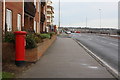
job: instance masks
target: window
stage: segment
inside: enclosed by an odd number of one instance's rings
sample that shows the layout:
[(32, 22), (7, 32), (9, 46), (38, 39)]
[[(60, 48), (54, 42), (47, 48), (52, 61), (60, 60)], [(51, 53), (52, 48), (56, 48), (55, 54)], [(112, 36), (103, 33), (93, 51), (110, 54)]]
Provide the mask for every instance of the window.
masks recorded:
[(21, 15), (19, 13), (17, 16), (17, 30), (20, 31), (21, 31)]
[(6, 26), (7, 30), (6, 28), (7, 31), (12, 31), (12, 11), (8, 9), (6, 9), (6, 24), (7, 28)]
[(34, 21), (34, 30), (36, 34), (36, 21)]

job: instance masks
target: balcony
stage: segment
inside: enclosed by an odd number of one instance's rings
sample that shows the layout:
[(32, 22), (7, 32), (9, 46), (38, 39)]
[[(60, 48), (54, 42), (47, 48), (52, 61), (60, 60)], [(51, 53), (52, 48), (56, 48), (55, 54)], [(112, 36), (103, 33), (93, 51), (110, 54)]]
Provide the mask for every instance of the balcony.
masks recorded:
[(24, 2), (24, 9), (25, 13), (29, 14), (30, 16), (35, 17), (36, 10), (35, 6), (33, 2)]
[(52, 18), (54, 18), (54, 15), (52, 15)]
[(51, 9), (47, 8), (47, 11), (53, 11)]

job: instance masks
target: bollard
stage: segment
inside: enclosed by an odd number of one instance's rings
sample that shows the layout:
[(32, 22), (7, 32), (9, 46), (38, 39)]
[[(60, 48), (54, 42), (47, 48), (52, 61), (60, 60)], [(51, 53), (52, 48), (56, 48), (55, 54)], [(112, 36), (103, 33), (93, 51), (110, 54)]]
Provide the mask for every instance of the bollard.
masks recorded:
[(15, 33), (14, 31), (15, 37), (15, 46), (16, 50), (15, 57), (15, 64), (18, 66), (23, 66), (25, 62), (25, 50), (26, 40), (25, 39), (27, 32), (23, 31), (16, 31)]

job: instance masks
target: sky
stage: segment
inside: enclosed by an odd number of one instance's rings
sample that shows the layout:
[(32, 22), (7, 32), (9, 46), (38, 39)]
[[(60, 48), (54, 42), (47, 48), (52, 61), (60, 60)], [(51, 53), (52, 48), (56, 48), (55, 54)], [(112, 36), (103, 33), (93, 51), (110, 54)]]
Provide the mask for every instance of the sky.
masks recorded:
[[(118, 28), (118, 1), (116, 0), (109, 0), (109, 2), (106, 0), (89, 0), (89, 3), (88, 0), (68, 0), (70, 1), (66, 0), (60, 0), (60, 5), (61, 3), (60, 8), (61, 8), (60, 11), (60, 17), (61, 27), (86, 27), (86, 23), (87, 23), (87, 27), (94, 28), (100, 28), (100, 24), (101, 26), (101, 28)], [(59, 16), (58, 18), (59, 12), (59, 5), (58, 0), (52, 0), (53, 2), (53, 4), (52, 4), (54, 8), (55, 13), (54, 16), (55, 16), (54, 20), (54, 24), (58, 25)], [(100, 22), (100, 15), (101, 17), (101, 25)], [(100, 8), (101, 10), (101, 11), (99, 10)], [(86, 20), (87, 18), (87, 22)]]

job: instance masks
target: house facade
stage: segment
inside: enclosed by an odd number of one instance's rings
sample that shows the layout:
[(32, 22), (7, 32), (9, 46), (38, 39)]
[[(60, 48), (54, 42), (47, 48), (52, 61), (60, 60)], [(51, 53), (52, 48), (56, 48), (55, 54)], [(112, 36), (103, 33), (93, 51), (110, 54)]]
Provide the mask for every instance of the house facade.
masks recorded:
[(35, 2), (24, 2), (24, 23), (23, 30), (35, 32), (34, 29), (34, 23), (35, 19), (36, 9), (34, 3)]
[(3, 11), (3, 22), (2, 20), (3, 24), (3, 28), (2, 26), (3, 33), (7, 32), (8, 31), (12, 31), (21, 30), (24, 22), (23, 19), (24, 21), (23, 17), (24, 13), (23, 15), (23, 0), (20, 1), (22, 2), (3, 2), (3, 6), (2, 4), (3, 8), (2, 11), (3, 9), (2, 13)]
[(27, 2), (27, 0), (22, 0), (19, 2), (5, 2), (5, 1), (1, 3), (2, 5), (2, 21), (3, 19), (2, 24), (3, 35), (4, 34), (6, 33), (4, 32), (11, 32), (24, 30), (27, 31), (31, 31), (35, 33), (41, 33), (46, 32), (46, 26), (48, 25), (47, 22), (47, 0), (31, 0), (31, 2)]
[(46, 32), (46, 13), (47, 5), (46, 4), (47, 0), (41, 0), (41, 12), (39, 13), (41, 13), (40, 17), (41, 15), (40, 20), (40, 24), (41, 28), (40, 26), (40, 32), (42, 33)]

